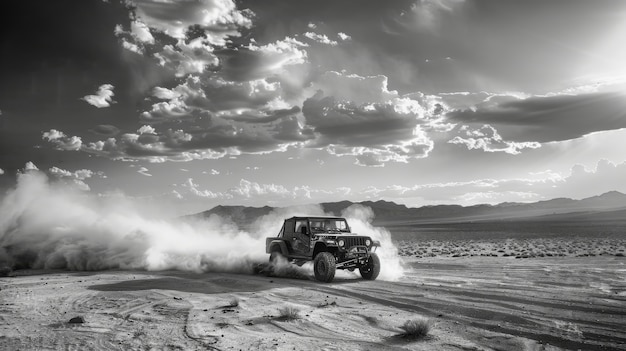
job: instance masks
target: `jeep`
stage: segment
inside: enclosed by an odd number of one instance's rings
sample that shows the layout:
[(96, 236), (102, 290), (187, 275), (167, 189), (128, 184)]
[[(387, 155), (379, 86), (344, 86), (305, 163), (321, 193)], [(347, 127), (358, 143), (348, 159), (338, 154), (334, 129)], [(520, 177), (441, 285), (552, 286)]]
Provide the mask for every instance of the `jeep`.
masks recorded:
[(284, 220), (283, 226), (277, 236), (266, 238), (266, 253), (270, 254), (270, 266), (274, 266), (279, 259), (283, 258), (300, 266), (308, 261), (313, 261), (315, 278), (322, 282), (331, 282), (334, 278), (336, 269), (345, 269), (352, 271), (358, 268), (363, 279), (372, 280), (376, 279), (380, 271), (380, 261), (375, 251), (380, 245), (379, 241), (374, 241), (368, 236), (358, 235), (352, 232), (345, 218), (335, 217), (310, 217), (292, 217)]

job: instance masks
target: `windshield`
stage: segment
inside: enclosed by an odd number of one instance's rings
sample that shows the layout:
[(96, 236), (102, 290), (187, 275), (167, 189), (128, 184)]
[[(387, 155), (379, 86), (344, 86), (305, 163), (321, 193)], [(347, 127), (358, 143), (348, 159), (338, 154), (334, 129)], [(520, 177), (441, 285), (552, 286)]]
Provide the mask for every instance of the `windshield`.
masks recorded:
[(348, 225), (345, 219), (310, 219), (310, 227), (312, 232), (350, 232)]

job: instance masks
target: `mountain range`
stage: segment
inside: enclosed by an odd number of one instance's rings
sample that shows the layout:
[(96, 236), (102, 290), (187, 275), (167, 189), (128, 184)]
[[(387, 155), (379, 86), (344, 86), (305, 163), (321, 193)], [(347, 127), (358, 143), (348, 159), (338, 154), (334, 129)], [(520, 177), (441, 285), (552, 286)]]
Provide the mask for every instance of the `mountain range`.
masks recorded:
[[(604, 218), (621, 219), (626, 218), (626, 194), (615, 191), (611, 191), (600, 195), (578, 200), (567, 198), (557, 198), (549, 200), (530, 203), (518, 203), (506, 202), (495, 205), (483, 204), (470, 206), (450, 205), (439, 205), (425, 206), (413, 208), (383, 200), (358, 202), (344, 201), (323, 203), (319, 204), (325, 213), (340, 216), (345, 209), (356, 204), (371, 208), (374, 214), (374, 224), (382, 225), (401, 222), (407, 224), (452, 223), (475, 221), (532, 220), (540, 221), (553, 219), (564, 220), (580, 220), (586, 218), (600, 219)], [(215, 214), (244, 226), (251, 223), (258, 218), (268, 214), (278, 209), (270, 206), (258, 207), (236, 206), (225, 206), (219, 205), (209, 210), (193, 215), (205, 217)]]

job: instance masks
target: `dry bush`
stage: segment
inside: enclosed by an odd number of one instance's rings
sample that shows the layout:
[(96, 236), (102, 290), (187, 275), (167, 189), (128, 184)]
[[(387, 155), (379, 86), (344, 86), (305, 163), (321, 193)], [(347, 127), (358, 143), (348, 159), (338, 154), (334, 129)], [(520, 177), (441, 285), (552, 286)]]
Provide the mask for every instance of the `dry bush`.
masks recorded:
[(279, 316), (278, 318), (282, 320), (291, 320), (300, 319), (300, 314), (299, 316), (300, 311), (298, 308), (291, 306), (286, 306), (279, 309)]
[(237, 297), (233, 297), (229, 302), (227, 306), (228, 307), (238, 307), (240, 302), (240, 301)]
[(420, 317), (412, 320), (407, 320), (400, 328), (405, 331), (402, 335), (403, 337), (416, 340), (421, 339), (427, 336), (430, 330), (430, 322), (428, 319)]

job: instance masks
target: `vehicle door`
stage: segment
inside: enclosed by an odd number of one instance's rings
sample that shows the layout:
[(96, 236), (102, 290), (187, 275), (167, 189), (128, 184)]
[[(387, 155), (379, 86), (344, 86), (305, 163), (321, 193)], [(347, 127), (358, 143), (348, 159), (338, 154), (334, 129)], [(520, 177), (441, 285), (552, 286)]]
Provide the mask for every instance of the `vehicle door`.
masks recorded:
[(295, 221), (295, 225), (294, 232), (291, 245), (294, 251), (294, 255), (306, 256), (309, 254), (310, 248), (310, 233), (308, 225), (308, 221), (305, 219), (300, 219)]

